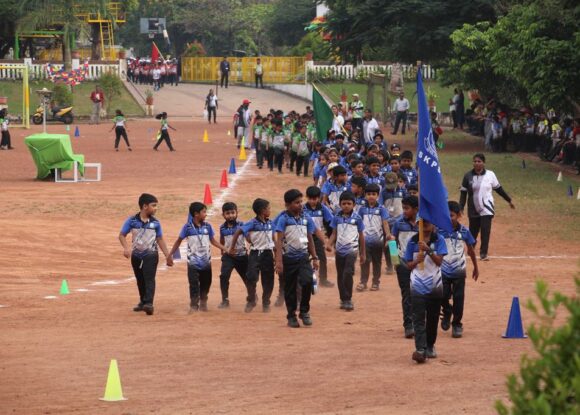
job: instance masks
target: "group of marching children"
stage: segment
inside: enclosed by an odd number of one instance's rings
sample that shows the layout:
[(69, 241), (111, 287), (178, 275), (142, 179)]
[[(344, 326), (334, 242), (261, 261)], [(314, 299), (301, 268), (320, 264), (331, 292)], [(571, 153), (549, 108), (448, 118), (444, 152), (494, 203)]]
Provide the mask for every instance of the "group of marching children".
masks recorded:
[[(293, 188), (284, 194), (285, 210), (272, 219), (270, 203), (258, 197), (252, 205), (255, 217), (243, 223), (239, 220), (235, 203), (230, 202), (223, 204), (219, 240), (206, 219), (207, 207), (196, 201), (189, 206), (189, 218), (170, 251), (163, 242), (161, 228), (154, 216), (157, 201), (152, 195), (142, 195), (139, 202), (140, 212), (127, 220), (119, 235), (127, 257), (131, 259), (139, 287), (140, 301), (135, 310), (152, 314), (158, 245), (166, 255), (169, 267), (182, 241), (187, 239), (190, 312), (207, 311), (207, 301), (212, 278), (211, 261), (211, 244), (222, 251), (220, 286), (222, 298), (219, 309), (230, 307), (229, 284), (232, 271), (237, 270), (247, 290), (245, 311), (250, 312), (258, 305), (257, 282), (262, 281), (262, 311), (269, 312), (277, 273), (281, 290), (275, 305), (286, 304), (288, 327), (311, 326), (310, 298), (315, 286), (332, 287), (333, 283), (328, 280), (327, 253), (334, 251), (340, 306), (344, 311), (354, 311), (353, 288), (360, 292), (380, 290), (383, 255), (387, 264), (387, 275), (396, 272), (401, 294), (405, 338), (415, 338), (414, 360), (420, 363), (438, 356), (434, 348), (441, 311), (441, 326), (444, 331), (451, 329), (453, 338), (461, 337), (467, 254), (473, 261), (473, 278), (477, 281), (478, 271), (474, 250), (475, 241), (467, 228), (460, 224), (461, 210), (457, 202), (448, 202), (453, 232), (438, 231), (430, 222), (423, 221), (424, 239), (419, 241), (418, 194), (418, 174), (413, 165), (413, 153), (395, 143), (388, 147), (381, 132), (377, 132), (371, 143), (361, 144), (331, 129), (323, 143), (316, 139), (314, 120), (311, 114), (285, 116), (272, 110), (265, 118), (256, 113), (252, 130), (260, 168), (276, 169), (281, 173), (285, 164), (298, 175), (308, 176), (308, 165), (312, 165), (314, 182), (304, 193)], [(133, 232), (133, 248), (129, 249), (125, 237), (129, 232)], [(355, 271), (358, 261), (360, 265), (360, 276), (355, 287)], [(312, 274), (318, 270), (319, 282)]]

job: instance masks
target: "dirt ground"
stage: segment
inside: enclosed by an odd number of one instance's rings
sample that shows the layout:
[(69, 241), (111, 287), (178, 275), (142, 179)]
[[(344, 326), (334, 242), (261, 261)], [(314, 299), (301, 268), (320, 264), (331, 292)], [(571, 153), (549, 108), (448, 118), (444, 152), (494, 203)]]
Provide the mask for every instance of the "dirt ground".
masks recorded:
[[(282, 206), (282, 193), (290, 187), (305, 189), (310, 180), (258, 170), (251, 159), (242, 174), (229, 176), (231, 186), (224, 197), (219, 188), (221, 172), (238, 153), (225, 121), (208, 129), (210, 143), (202, 143), (203, 122), (175, 121), (178, 132), (172, 134), (177, 152), (152, 151), (155, 122), (142, 120), (128, 124), (134, 152), (114, 152), (109, 126), (80, 125), (81, 137), (72, 141), (75, 152), (84, 154), (87, 161), (103, 163), (102, 183), (60, 184), (33, 180), (36, 170), (22, 140), (29, 132), (12, 130), (16, 151), (0, 153), (0, 199), (3, 205), (0, 291), (0, 413), (5, 414), (227, 414), (438, 414), (443, 413), (492, 414), (494, 400), (506, 398), (505, 375), (517, 369), (521, 354), (532, 350), (529, 340), (502, 340), (513, 295), (524, 301), (533, 296), (534, 281), (539, 275), (548, 281), (552, 289), (572, 293), (579, 245), (543, 244), (542, 239), (522, 240), (517, 233), (518, 221), (530, 220), (514, 214), (495, 219), (490, 262), (482, 263), (480, 282), (467, 281), (464, 339), (452, 339), (449, 332), (439, 332), (437, 347), (440, 357), (420, 366), (411, 361), (414, 342), (403, 338), (400, 296), (395, 276), (383, 274), (380, 292), (354, 293), (355, 312), (349, 314), (338, 309), (338, 289), (324, 289), (312, 299), (313, 327), (294, 330), (287, 328), (283, 307), (264, 315), (258, 306), (251, 315), (243, 312), (245, 297), (239, 277), (232, 274), (231, 310), (219, 311), (219, 259), (215, 251), (208, 313), (188, 315), (188, 287), (184, 261), (169, 269), (162, 265), (158, 273), (155, 316), (130, 311), (138, 297), (129, 262), (124, 258), (116, 237), (124, 220), (137, 211), (137, 198), (141, 192), (151, 192), (160, 198), (159, 216), (168, 244), (172, 244), (187, 216), (188, 203), (202, 198), (205, 183), (210, 184), (215, 201), (235, 200), (240, 207), (240, 219), (250, 219), (250, 204), (256, 196), (270, 199), (277, 212)], [(117, 358), (126, 402), (102, 403), (109, 361)], [(500, 258), (522, 254), (571, 255), (563, 259)], [(58, 296), (61, 279), (68, 279), (71, 295)], [(216, 230), (221, 223), (219, 211), (209, 219)], [(334, 263), (330, 260), (330, 279), (335, 280)], [(524, 324), (530, 323), (530, 314), (523, 309)], [(64, 132), (64, 126), (52, 126), (49, 130)], [(243, 162), (236, 161), (239, 173)]]

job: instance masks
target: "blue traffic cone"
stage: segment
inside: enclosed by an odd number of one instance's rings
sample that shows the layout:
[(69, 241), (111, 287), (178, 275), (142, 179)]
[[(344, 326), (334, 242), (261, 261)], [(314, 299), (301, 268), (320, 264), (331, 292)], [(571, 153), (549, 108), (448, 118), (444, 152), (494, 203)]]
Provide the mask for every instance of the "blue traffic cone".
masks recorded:
[(74, 134), (74, 137), (78, 138), (79, 136), (80, 138), (80, 131), (78, 126), (76, 126)]
[(506, 331), (502, 337), (505, 338), (528, 338), (524, 333), (519, 302), (519, 297), (513, 297), (508, 323)]
[(174, 252), (173, 257), (173, 259), (175, 260), (179, 260), (183, 259), (181, 257), (180, 250), (178, 249)]
[(568, 188), (568, 195), (569, 197), (573, 197), (573, 190), (572, 185), (569, 185)]
[(522, 160), (522, 168), (525, 169), (526, 169), (526, 164), (525, 160)]
[(235, 160), (233, 157), (231, 160), (228, 174), (236, 174), (236, 169)]

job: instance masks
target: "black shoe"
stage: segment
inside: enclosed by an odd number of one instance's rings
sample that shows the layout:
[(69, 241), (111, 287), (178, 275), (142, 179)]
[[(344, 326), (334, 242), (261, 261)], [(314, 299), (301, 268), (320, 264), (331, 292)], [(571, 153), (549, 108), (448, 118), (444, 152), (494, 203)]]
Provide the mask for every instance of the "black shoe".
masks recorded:
[(288, 322), (287, 325), (292, 328), (299, 328), (300, 326), (298, 319), (295, 317), (290, 317), (292, 318), (288, 318)]
[(145, 304), (144, 306), (143, 304), (143, 312), (144, 310), (147, 315), (153, 315), (154, 313), (154, 309), (153, 305), (149, 304)]
[(199, 306), (199, 310), (203, 312), (207, 312), (208, 311), (207, 300), (205, 301), (201, 301)]
[(426, 353), (426, 357), (432, 359), (437, 358), (437, 354), (434, 346), (430, 346), (432, 347), (427, 347)]
[(455, 338), (461, 338), (463, 333), (463, 329), (462, 326), (453, 326), (452, 331), (452, 337)]
[(223, 300), (218, 306), (219, 309), (226, 309), (230, 307), (230, 303), (229, 300)]
[(199, 307), (196, 303), (195, 305), (191, 305), (189, 310), (189, 314), (196, 313), (199, 311)]
[(450, 317), (444, 315), (441, 320), (441, 329), (444, 331), (448, 331), (450, 327)]
[(263, 314), (264, 313), (269, 313), (271, 310), (269, 303), (268, 305), (264, 304), (262, 307)]
[(140, 303), (136, 305), (133, 309), (134, 312), (139, 312), (144, 311), (143, 305), (144, 304)]
[(415, 334), (414, 330), (415, 329), (411, 327), (409, 328), (405, 328), (404, 333), (405, 338), (409, 339), (413, 338)]
[(418, 363), (425, 363), (426, 359), (425, 352), (421, 350), (416, 350), (412, 355), (412, 360), (416, 361)]
[(334, 287), (335, 284), (332, 282), (326, 279), (325, 280), (321, 280), (319, 284), (321, 287), (330, 288)]
[(344, 304), (344, 310), (348, 312), (353, 311), (354, 311), (354, 306), (352, 302), (353, 301), (346, 301)]
[(278, 295), (278, 296), (274, 304), (275, 307), (282, 307), (280, 306), (284, 305), (285, 301), (284, 297), (282, 295)]
[(486, 254), (480, 254), (480, 260), (483, 261), (489, 261), (488, 255)]
[(247, 313), (250, 313), (254, 308), (256, 303), (248, 302), (245, 307), (244, 311)]
[(305, 326), (311, 326), (312, 324), (312, 320), (309, 314), (310, 313), (306, 313), (302, 314), (302, 312), (299, 316)]

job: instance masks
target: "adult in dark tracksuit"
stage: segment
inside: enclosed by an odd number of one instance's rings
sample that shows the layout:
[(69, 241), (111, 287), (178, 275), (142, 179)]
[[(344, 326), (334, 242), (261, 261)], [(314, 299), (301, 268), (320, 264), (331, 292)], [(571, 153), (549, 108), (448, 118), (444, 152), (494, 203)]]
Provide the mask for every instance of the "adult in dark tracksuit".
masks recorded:
[(227, 252), (222, 255), (222, 263), (220, 277), (220, 285), (222, 297), (222, 301), (218, 307), (227, 309), (230, 305), (229, 296), (229, 284), (232, 271), (236, 269), (245, 285), (248, 265), (248, 257), (244, 238), (238, 238), (236, 245), (232, 246), (233, 236), (237, 230), (241, 228), (243, 222), (237, 220), (237, 206), (231, 202), (227, 202), (222, 207), (222, 213), (225, 221), (220, 228), (220, 243), (227, 248)]
[(418, 234), (417, 211), (418, 213), (418, 198), (415, 196), (408, 196), (402, 199), (403, 213), (401, 218), (393, 224), (392, 234), (396, 239), (399, 252), (399, 260), (400, 264), (396, 266), (396, 270), (398, 282), (400, 288), (403, 316), (404, 333), (406, 338), (411, 338), (415, 335), (413, 325), (410, 284), (410, 278), (411, 272), (404, 259), (408, 244), (412, 237)]
[(461, 186), (460, 205), (463, 212), (466, 203), (467, 201), (469, 221), (469, 229), (471, 233), (476, 240), (481, 230), (480, 257), (482, 261), (488, 261), (488, 249), (491, 232), (492, 220), (495, 214), (495, 209), (493, 195), (493, 191), (496, 191), (503, 199), (507, 201), (512, 209), (516, 209), (511, 198), (505, 191), (500, 184), (494, 172), (485, 169), (485, 154), (478, 153), (473, 156), (473, 169), (465, 174)]
[[(295, 314), (298, 308), (297, 287), (301, 286), (301, 294), (299, 316), (305, 326), (313, 325), (310, 315), (310, 301), (313, 285), (313, 270), (318, 269), (318, 261), (312, 236), (316, 229), (314, 223), (311, 218), (303, 213), (303, 195), (298, 189), (291, 189), (286, 192), (284, 196), (286, 211), (281, 214), (276, 223), (276, 269), (278, 273), (283, 274), (285, 279), (284, 294), (287, 311), (288, 326), (294, 328), (301, 327)], [(309, 261), (312, 257), (312, 265)]]
[[(262, 302), (263, 312), (270, 312), (271, 297), (274, 286), (274, 244), (273, 235), (274, 229), (272, 221), (269, 219), (270, 215), (270, 205), (268, 201), (263, 199), (258, 198), (253, 203), (252, 207), (256, 215), (256, 217), (242, 225), (234, 235), (231, 242), (233, 247), (235, 247), (239, 237), (243, 236), (250, 242), (250, 251), (248, 261), (248, 268), (246, 276), (247, 298), (247, 302), (245, 312), (251, 312), (257, 303), (256, 286), (261, 276), (261, 283), (263, 292), (262, 297)], [(234, 248), (230, 248), (231, 254)]]
[[(160, 223), (154, 216), (157, 210), (157, 199), (151, 194), (142, 194), (139, 199), (140, 212), (126, 220), (119, 234), (119, 239), (124, 249), (124, 256), (131, 259), (132, 266), (137, 282), (140, 300), (132, 311), (145, 311), (147, 315), (152, 315), (154, 311), (153, 305), (155, 290), (155, 281), (157, 266), (159, 261), (158, 246), (166, 256), (168, 265), (172, 265), (172, 258), (163, 239), (162, 231)], [(132, 245), (130, 249), (125, 238), (130, 232), (132, 236)]]
[(224, 80), (225, 82), (225, 88), (228, 88), (229, 77), (230, 67), (230, 63), (228, 62), (226, 57), (224, 57), (220, 64), (221, 81), (220, 82), (222, 89), (224, 86)]

